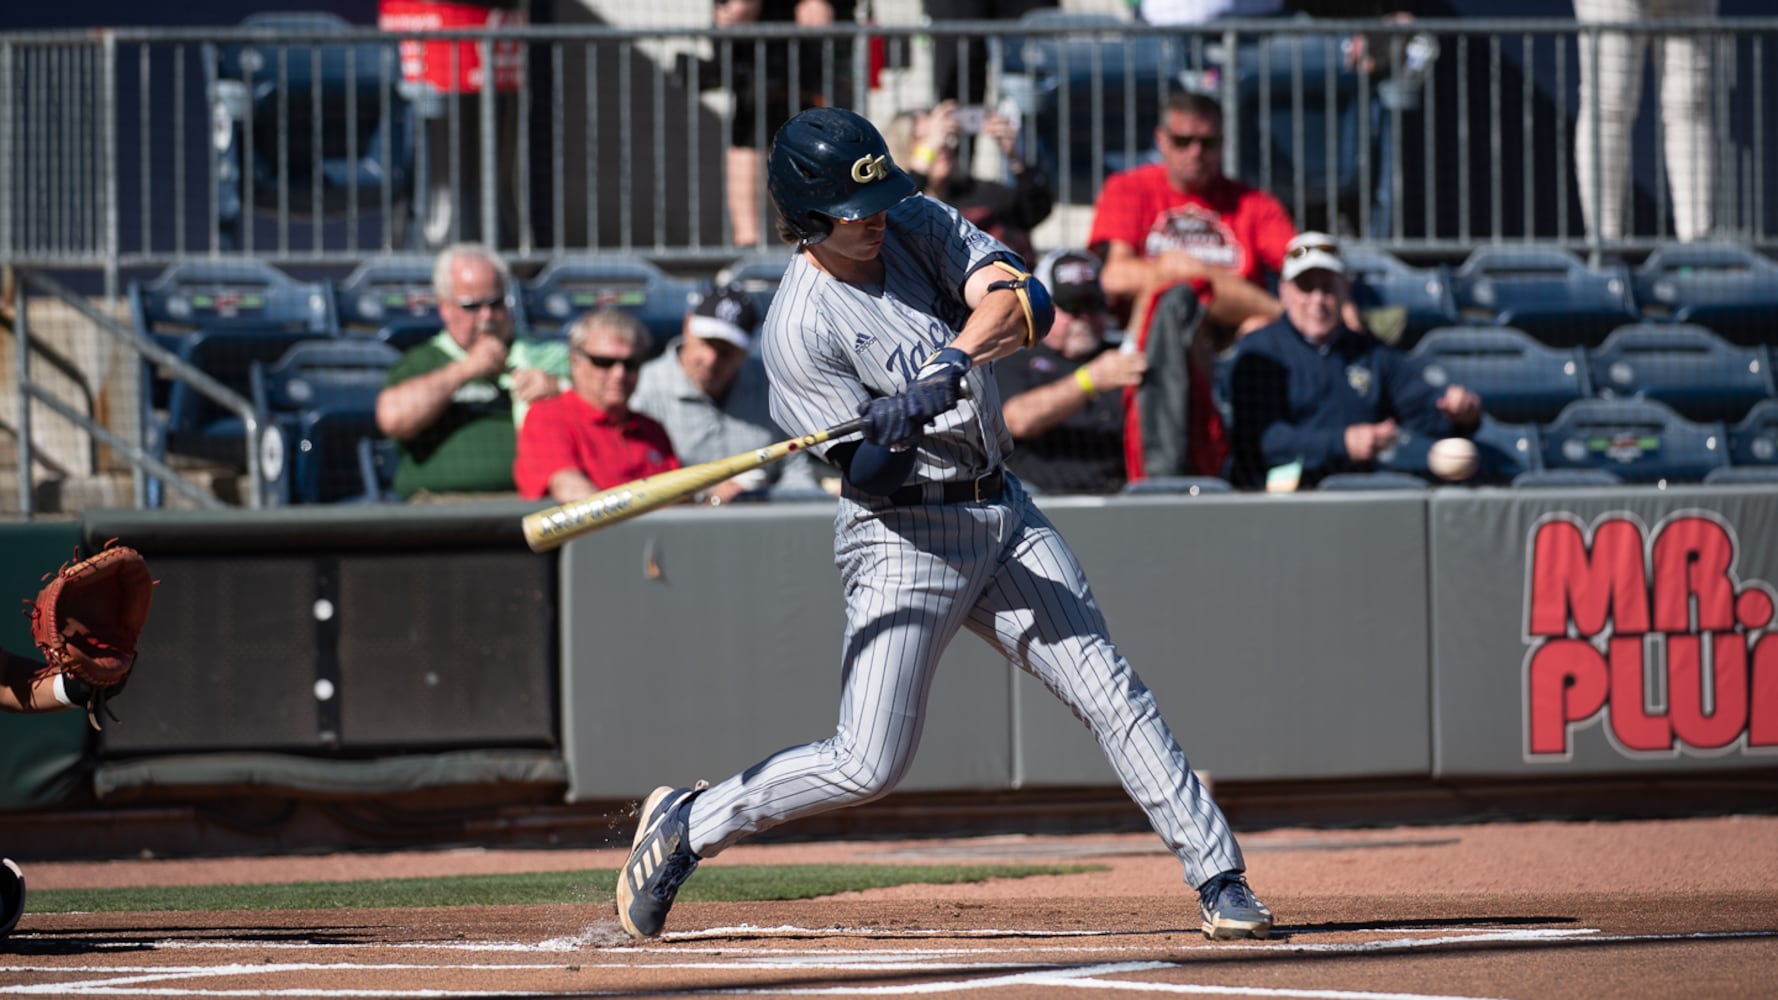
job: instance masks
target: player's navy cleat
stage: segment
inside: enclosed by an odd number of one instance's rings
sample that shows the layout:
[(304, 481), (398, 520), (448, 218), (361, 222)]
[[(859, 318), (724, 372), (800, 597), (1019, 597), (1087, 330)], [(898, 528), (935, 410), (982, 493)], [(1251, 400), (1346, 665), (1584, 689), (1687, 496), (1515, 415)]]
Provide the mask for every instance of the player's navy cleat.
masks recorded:
[(11, 860), (0, 858), (0, 939), (7, 937), (15, 927), (24, 911), (26, 891), (24, 876), (18, 865)]
[(1247, 938), (1265, 938), (1271, 930), (1273, 921), (1272, 913), (1253, 893), (1241, 873), (1225, 872), (1214, 877), (1200, 888), (1202, 931), (1211, 941)]
[(621, 923), (630, 936), (642, 939), (659, 935), (680, 886), (694, 871), (700, 860), (690, 849), (688, 841), (688, 819), (690, 802), (708, 786), (701, 781), (691, 788), (657, 787), (642, 804), (632, 849), (617, 884), (617, 909)]

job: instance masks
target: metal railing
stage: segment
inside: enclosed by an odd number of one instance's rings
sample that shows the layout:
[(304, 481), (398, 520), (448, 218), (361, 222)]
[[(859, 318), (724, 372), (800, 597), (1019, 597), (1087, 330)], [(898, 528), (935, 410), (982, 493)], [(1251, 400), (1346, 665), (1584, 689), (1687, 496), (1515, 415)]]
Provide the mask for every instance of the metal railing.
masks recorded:
[[(31, 376), (32, 343), (38, 339), (31, 334), (30, 303), (33, 295), (53, 300), (70, 309), (106, 337), (122, 345), (145, 363), (152, 363), (241, 420), (247, 484), (246, 506), (257, 507), (268, 505), (268, 477), (262, 474), (262, 453), (269, 450), (282, 463), (282, 437), (268, 449), (265, 437), (279, 435), (277, 428), (265, 425), (251, 402), (196, 367), (91, 305), (85, 297), (40, 272), (19, 271), (20, 293), (15, 314), (19, 392), (17, 416), (19, 430), (20, 508), (27, 518), (34, 513), (35, 503), (30, 473), (34, 460), (31, 405), (35, 401), (121, 455), (133, 471), (135, 506), (146, 506), (148, 476), (201, 507), (222, 507), (218, 499), (188, 481), (145, 445), (146, 428), (139, 427), (134, 440), (96, 421), (89, 404), (88, 413), (77, 410)], [(271, 470), (275, 479), (282, 468)]]
[[(1151, 158), (1160, 105), (1171, 88), (1212, 94), (1225, 110), (1224, 172), (1277, 194), (1299, 228), (1326, 229), (1407, 257), (1457, 259), (1482, 244), (1529, 243), (1598, 254), (1640, 254), (1672, 238), (1673, 199), (1658, 101), (1642, 109), (1631, 136), (1626, 228), (1611, 238), (1588, 228), (1581, 205), (1603, 187), (1604, 164), (1580, 176), (1580, 58), (1617, 30), (1635, 38), (1693, 37), (1707, 53), (1709, 236), (1778, 250), (1778, 171), (1768, 170), (1767, 50), (1778, 36), (1778, 17), (1585, 27), (1564, 19), (1379, 21), (1235, 20), (1194, 32), (1070, 14), (1025, 20), (799, 29), (764, 25), (730, 31), (573, 26), (405, 34), (366, 29), (129, 29), (0, 34), (0, 267), (96, 271), (114, 300), (124, 276), (196, 257), (248, 256), (282, 266), (349, 269), (376, 253), (427, 251), (465, 237), (495, 244), (521, 268), (589, 249), (629, 252), (671, 266), (712, 271), (738, 257), (728, 189), (731, 141), (766, 146), (773, 107), (764, 89), (743, 87), (748, 64), (775, 65), (800, 85), (784, 99), (787, 111), (817, 103), (856, 107), (880, 124), (933, 101), (927, 59), (934, 49), (989, 38), (987, 62), (962, 61), (961, 76), (984, 80), (986, 100), (1019, 115), (1023, 156), (1050, 173), (1061, 203), (1033, 236), (1040, 249), (1086, 241), (1094, 197), (1108, 174)], [(255, 420), (247, 401), (40, 274), (29, 273), (24, 290), (61, 298), (100, 328), (247, 421), (249, 504), (266, 503)], [(133, 468), (139, 497), (148, 476), (208, 503), (150, 452), (54, 402), (21, 361), (20, 434), (29, 471), (29, 403), (39, 401), (115, 449)], [(773, 220), (762, 172), (742, 197), (769, 243)], [(446, 54), (435, 76), (474, 84), (437, 86), (408, 71), (430, 42)], [(469, 74), (466, 50), (486, 67), (503, 58), (515, 72)]]
[[(0, 35), (0, 262), (100, 269), (110, 275), (197, 255), (244, 254), (282, 264), (348, 266), (375, 252), (428, 249), (462, 236), (496, 243), (521, 264), (588, 247), (629, 250), (666, 262), (713, 263), (736, 254), (724, 198), (729, 131), (765, 138), (767, 99), (732, 108), (727, 100), (747, 62), (780, 58), (805, 85), (788, 102), (856, 106), (879, 122), (931, 100), (922, 65), (869, 77), (872, 47), (912, 53), (982, 35), (992, 38), (990, 64), (963, 70), (985, 76), (990, 99), (1018, 108), (1030, 157), (1051, 170), (1064, 204), (1085, 210), (1107, 173), (1150, 154), (1158, 100), (1169, 86), (1211, 91), (1226, 107), (1225, 172), (1279, 194), (1299, 226), (1334, 229), (1405, 254), (1460, 254), (1483, 242), (1531, 241), (1593, 251), (1638, 252), (1668, 238), (1671, 209), (1657, 108), (1637, 119), (1629, 228), (1611, 240), (1585, 230), (1576, 193), (1600, 180), (1574, 176), (1580, 45), (1595, 45), (1605, 28), (1562, 21), (1230, 21), (1205, 34), (1116, 21), (1047, 20), (830, 29), (647, 30), (586, 26), (402, 35), (372, 30), (141, 29)], [(1699, 38), (1710, 54), (1712, 235), (1771, 247), (1774, 174), (1766, 169), (1766, 50), (1778, 32), (1778, 18), (1623, 25), (1638, 38), (1678, 33)], [(402, 77), (401, 46), (442, 40), (469, 42), (489, 62), (498, 42), (522, 47), (523, 84), (500, 90), (489, 72), (474, 92), (454, 93)], [(1059, 213), (1047, 243), (1084, 241), (1088, 212)], [(1355, 42), (1374, 57), (1368, 73), (1352, 69)], [(753, 201), (769, 224), (763, 179)]]

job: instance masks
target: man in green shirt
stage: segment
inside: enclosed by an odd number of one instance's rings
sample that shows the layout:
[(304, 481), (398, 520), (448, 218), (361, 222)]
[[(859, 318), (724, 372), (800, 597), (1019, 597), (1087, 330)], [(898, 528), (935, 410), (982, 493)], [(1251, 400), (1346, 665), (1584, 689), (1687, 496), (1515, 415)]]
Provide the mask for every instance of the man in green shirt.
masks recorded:
[(408, 351), (389, 371), (377, 402), (377, 422), (383, 433), (398, 443), (400, 459), (394, 483), (395, 492), (407, 499), (419, 493), (512, 492), (516, 433), (530, 404), (561, 392), (569, 370), (566, 342), (514, 339), (510, 271), (500, 256), (482, 245), (463, 243), (446, 248), (437, 257), (433, 279), (443, 331)]

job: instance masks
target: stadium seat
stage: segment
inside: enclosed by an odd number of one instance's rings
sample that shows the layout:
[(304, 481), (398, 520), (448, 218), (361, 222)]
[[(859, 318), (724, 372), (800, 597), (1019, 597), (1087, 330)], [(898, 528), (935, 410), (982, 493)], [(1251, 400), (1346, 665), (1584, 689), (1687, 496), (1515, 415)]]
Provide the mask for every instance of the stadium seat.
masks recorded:
[[(1522, 472), (1541, 467), (1538, 433), (1535, 425), (1530, 423), (1506, 424), (1484, 414), (1482, 421), (1471, 438), (1477, 449), (1477, 470), (1465, 485), (1505, 485)], [(1393, 444), (1377, 456), (1379, 471), (1409, 474), (1422, 480), (1422, 485), (1443, 483), (1428, 469), (1428, 453), (1435, 440), (1404, 429)]]
[(1591, 399), (1572, 402), (1542, 431), (1544, 468), (1549, 469), (1598, 468), (1613, 472), (1626, 482), (1701, 482), (1711, 470), (1728, 463), (1728, 434), (1723, 424), (1690, 422), (1660, 402), (1644, 399)]
[(1746, 247), (1737, 244), (1715, 243), (1668, 244), (1657, 248), (1634, 273), (1634, 295), (1645, 319), (1697, 324), (1710, 329), (1729, 342), (1744, 345), (1770, 344), (1774, 337), (1774, 317), (1778, 317), (1778, 264)]
[(1423, 490), (1429, 487), (1429, 481), (1411, 473), (1391, 470), (1380, 470), (1372, 472), (1346, 472), (1329, 475), (1320, 480), (1316, 488), (1323, 491), (1391, 490)]
[[(1001, 92), (1012, 94), (1029, 121), (1022, 141), (1030, 144), (1025, 158), (1043, 169), (1054, 181), (1061, 201), (1091, 205), (1108, 174), (1143, 163), (1154, 155), (1153, 132), (1167, 88), (1205, 89), (1188, 70), (1184, 38), (1155, 34), (1126, 36), (1129, 20), (1112, 15), (1043, 8), (1024, 13), (1003, 43), (1000, 70)], [(1068, 30), (1058, 33), (1015, 36), (1018, 27)]]
[(1740, 484), (1778, 484), (1778, 466), (1731, 466), (1718, 467), (1710, 471), (1704, 479), (1706, 485)]
[(1663, 402), (1689, 420), (1740, 420), (1757, 403), (1775, 396), (1768, 348), (1731, 345), (1700, 325), (1643, 323), (1621, 327), (1610, 334), (1603, 344), (1586, 352), (1596, 392), (1604, 398), (1638, 396)]
[(1640, 319), (1631, 294), (1629, 272), (1621, 265), (1594, 271), (1575, 255), (1555, 247), (1514, 245), (1478, 247), (1452, 274), (1453, 295), (1462, 320), (1519, 328), (1552, 347), (1592, 346), (1598, 343), (1612, 330)]
[(399, 360), (401, 351), (380, 341), (338, 339), (298, 343), (273, 364), (255, 362), (252, 371), (253, 401), (263, 421), (276, 420), (284, 432), (289, 474), (285, 479), (288, 499), (303, 503), (323, 503), (353, 498), (363, 493), (356, 442), (380, 435), (375, 418), (376, 400), (389, 367)]
[(1566, 404), (1593, 394), (1584, 354), (1578, 349), (1549, 348), (1521, 330), (1497, 326), (1458, 326), (1438, 328), (1427, 333), (1410, 354), (1422, 367), (1423, 377), (1436, 388), (1458, 383), (1480, 394), (1485, 412), (1504, 422), (1546, 422), (1554, 418)]
[[(299, 341), (332, 338), (336, 331), (331, 297), (324, 283), (296, 281), (259, 260), (233, 259), (186, 262), (171, 266), (150, 283), (132, 282), (128, 291), (135, 330), (234, 393), (241, 406), (248, 408), (252, 362), (274, 360)], [(244, 469), (247, 445), (241, 416), (173, 372), (160, 370), (146, 359), (139, 367), (141, 420), (146, 452), (159, 459), (181, 454)], [(159, 506), (162, 496), (161, 483), (149, 481), (148, 505)]]
[(342, 331), (345, 335), (371, 336), (404, 351), (441, 330), (437, 309), (437, 298), (432, 286), (433, 258), (416, 255), (386, 255), (367, 259), (349, 275), (334, 284), (335, 309)]
[(420, 239), (414, 218), (427, 201), (414, 168), (417, 130), (423, 107), (414, 100), (421, 93), (404, 83), (396, 41), (317, 43), (306, 37), (357, 30), (340, 15), (318, 11), (271, 11), (248, 15), (241, 26), (271, 33), (263, 40), (204, 45), (207, 94), (212, 116), (215, 191), (219, 236), (226, 249), (243, 247), (256, 210), (274, 211), (319, 224), (318, 215), (388, 210), (388, 233), (394, 246)]
[[(1380, 317), (1369, 325), (1378, 338), (1404, 351), (1413, 348), (1427, 332), (1437, 327), (1454, 325), (1459, 322), (1448, 273), (1444, 267), (1413, 268), (1386, 251), (1363, 246), (1342, 247), (1341, 255), (1352, 279), (1352, 296), (1362, 315)], [(1399, 325), (1385, 319), (1390, 311), (1400, 311)], [(1381, 327), (1386, 323), (1393, 328), (1394, 336)]]
[(670, 340), (680, 334), (685, 316), (709, 288), (705, 282), (671, 277), (648, 260), (621, 254), (598, 254), (557, 259), (522, 288), (524, 307), (532, 331), (540, 335), (566, 335), (566, 327), (582, 312), (612, 306), (633, 313), (649, 331), (652, 341), (650, 356), (660, 352)]
[(1778, 400), (1766, 400), (1757, 404), (1738, 422), (1729, 428), (1729, 451), (1731, 464), (1746, 467), (1778, 467)]
[(1229, 482), (1219, 477), (1203, 476), (1163, 476), (1128, 482), (1121, 487), (1120, 494), (1127, 496), (1154, 495), (1199, 495), (1233, 492), (1233, 487)]
[(1615, 487), (1624, 485), (1623, 478), (1608, 470), (1601, 468), (1563, 468), (1559, 469), (1540, 469), (1528, 470), (1515, 477), (1511, 482), (1512, 488), (1521, 489), (1579, 487)]
[[(779, 251), (761, 251), (740, 258), (718, 272), (713, 283), (718, 288), (736, 284), (753, 296), (759, 308), (761, 318), (768, 311), (784, 273), (792, 259), (793, 255), (787, 248)], [(759, 347), (756, 340), (755, 351)]]
[(396, 502), (402, 498), (392, 490), (399, 462), (399, 455), (396, 443), (390, 439), (382, 437), (361, 437), (356, 445), (361, 484), (361, 495), (350, 499), (357, 502)]

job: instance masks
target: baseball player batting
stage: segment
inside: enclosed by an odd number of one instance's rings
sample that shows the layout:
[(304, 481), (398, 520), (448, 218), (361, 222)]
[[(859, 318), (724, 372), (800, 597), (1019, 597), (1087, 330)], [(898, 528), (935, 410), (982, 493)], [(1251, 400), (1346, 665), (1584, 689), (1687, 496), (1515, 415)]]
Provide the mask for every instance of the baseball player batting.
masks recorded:
[(942, 653), (960, 628), (973, 632), (1053, 690), (1091, 729), (1126, 789), (1182, 864), (1186, 882), (1199, 890), (1203, 932), (1212, 939), (1266, 937), (1273, 917), (1244, 881), (1244, 859), (1224, 815), (1202, 786), (1144, 684), (1115, 648), (1075, 555), (1004, 464), (1013, 442), (1003, 422), (991, 363), (1037, 341), (1054, 320), (1047, 292), (1003, 246), (936, 200), (915, 195), (915, 183), (891, 161), (883, 138), (865, 118), (845, 110), (818, 107), (792, 117), (777, 133), (768, 160), (768, 184), (783, 221), (780, 234), (798, 247), (765, 320), (762, 351), (769, 378), (772, 417), (788, 432), (801, 435), (860, 416), (864, 438), (815, 446), (845, 477), (836, 517), (836, 558), (847, 602), (839, 721), (833, 736), (783, 750), (715, 785), (656, 788), (643, 803), (633, 847), (616, 886), (620, 922), (633, 937), (658, 935), (679, 888), (699, 864), (747, 836), (808, 815), (878, 799), (907, 774), (919, 741), (928, 695)]

